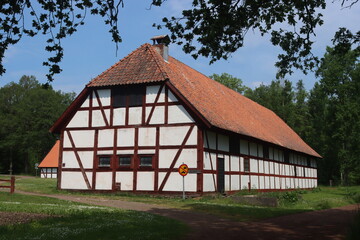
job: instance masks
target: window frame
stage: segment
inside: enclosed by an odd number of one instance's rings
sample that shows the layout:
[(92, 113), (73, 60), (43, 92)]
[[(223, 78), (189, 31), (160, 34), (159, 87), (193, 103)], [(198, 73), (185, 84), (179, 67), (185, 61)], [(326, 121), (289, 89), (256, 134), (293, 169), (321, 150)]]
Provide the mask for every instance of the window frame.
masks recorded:
[[(138, 164), (139, 168), (144, 169), (153, 169), (154, 167), (154, 155), (150, 154), (140, 154), (142, 155), (138, 155)], [(141, 159), (143, 157), (150, 157), (151, 159), (151, 166), (149, 165), (142, 165), (141, 162), (142, 164)]]
[[(117, 155), (117, 167), (120, 169), (129, 169), (133, 168), (133, 155)], [(124, 165), (120, 164), (120, 158), (130, 158), (130, 164), (128, 165)]]
[[(111, 168), (112, 162), (112, 155), (98, 155), (97, 158), (97, 167), (100, 168)], [(100, 163), (100, 159), (102, 158), (109, 158), (109, 165), (101, 165)]]

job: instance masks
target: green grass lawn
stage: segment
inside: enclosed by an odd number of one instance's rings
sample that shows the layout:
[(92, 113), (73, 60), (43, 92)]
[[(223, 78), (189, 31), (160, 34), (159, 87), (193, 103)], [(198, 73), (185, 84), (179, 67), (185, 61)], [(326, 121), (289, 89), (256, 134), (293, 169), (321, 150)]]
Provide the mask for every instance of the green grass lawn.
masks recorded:
[[(224, 197), (220, 195), (198, 197), (182, 200), (180, 195), (176, 198), (172, 198), (161, 196), (141, 195), (137, 195), (129, 193), (119, 193), (99, 194), (81, 193), (62, 191), (56, 190), (56, 179), (26, 178), (16, 179), (16, 189), (26, 191), (52, 194), (57, 193), (65, 194), (86, 195), (97, 197), (117, 199), (128, 201), (134, 201), (162, 205), (177, 208), (198, 211), (208, 213), (238, 221), (258, 220), (278, 216), (308, 211), (337, 207), (356, 203), (360, 201), (360, 186), (346, 187), (320, 187), (313, 190), (302, 191), (267, 193), (263, 193), (264, 195), (277, 197), (280, 201), (280, 206), (275, 208), (268, 207), (250, 206), (236, 203), (229, 197)], [(239, 195), (247, 194), (247, 192), (240, 192)], [(253, 191), (252, 194), (257, 193)]]
[(52, 194), (60, 193), (62, 194), (67, 193), (64, 191), (59, 191), (56, 189), (57, 179), (46, 179), (38, 177), (26, 178), (21, 177), (17, 177), (15, 183), (15, 191), (18, 190), (37, 193)]
[(0, 226), (0, 238), (5, 240), (12, 239), (84, 239), (90, 240), (95, 239), (175, 239), (180, 238), (184, 235), (178, 234), (189, 229), (185, 225), (177, 221), (163, 217), (147, 213), (123, 210), (113, 208), (93, 206), (45, 197), (33, 196), (0, 192), (0, 212), (20, 212), (41, 213), (50, 215), (51, 217), (45, 219), (29, 222), (31, 223)]

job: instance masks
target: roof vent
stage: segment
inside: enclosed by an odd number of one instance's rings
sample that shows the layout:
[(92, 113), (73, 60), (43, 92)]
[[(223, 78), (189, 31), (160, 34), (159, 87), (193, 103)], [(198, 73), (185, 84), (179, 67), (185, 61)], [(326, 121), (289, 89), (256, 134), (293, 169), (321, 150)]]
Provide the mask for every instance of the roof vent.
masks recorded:
[(169, 52), (169, 48), (168, 46), (170, 42), (170, 39), (168, 35), (158, 35), (160, 36), (155, 36), (150, 39), (153, 40), (153, 44), (158, 53), (163, 57), (165, 61), (168, 61)]

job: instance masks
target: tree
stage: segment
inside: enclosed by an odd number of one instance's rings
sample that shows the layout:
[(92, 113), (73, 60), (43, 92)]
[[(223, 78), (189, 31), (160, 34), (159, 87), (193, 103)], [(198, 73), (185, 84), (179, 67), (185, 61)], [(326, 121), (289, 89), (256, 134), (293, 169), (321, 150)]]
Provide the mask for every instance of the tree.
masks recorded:
[(273, 111), (281, 118), (290, 126), (293, 127), (294, 125), (294, 108), (295, 108), (293, 87), (291, 82), (285, 79), (282, 83), (279, 79), (271, 82), (270, 86), (261, 85), (253, 90), (246, 91), (245, 96)]
[(39, 162), (51, 148), (54, 143), (55, 139), (48, 131), (54, 122), (72, 101), (75, 95), (74, 93), (63, 93), (59, 91), (54, 91), (50, 86), (47, 90), (41, 86), (34, 76), (23, 76), (18, 83), (10, 83), (0, 89), (0, 157), (2, 160), (0, 163), (0, 172), (7, 173), (11, 162), (15, 173), (30, 173), (35, 162)]
[[(293, 67), (301, 70), (305, 73), (310, 70), (314, 70), (320, 60), (312, 54), (311, 50), (314, 38), (316, 34), (314, 30), (323, 24), (323, 15), (319, 12), (326, 7), (326, 0), (300, 1), (249, 1), (241, 0), (237, 1), (229, 0), (194, 0), (192, 3), (192, 9), (184, 10), (181, 17), (164, 18), (163, 21), (165, 27), (170, 30), (172, 41), (183, 46), (184, 52), (191, 54), (195, 58), (200, 56), (210, 57), (212, 63), (222, 58), (227, 59), (229, 55), (244, 46), (246, 35), (249, 30), (258, 31), (262, 36), (268, 34), (271, 36), (271, 41), (273, 45), (281, 47), (284, 52), (278, 56), (279, 60), (276, 64), (279, 70), (277, 76), (282, 77), (291, 72)], [(354, 34), (345, 28), (341, 28), (335, 35), (333, 42), (337, 44), (337, 48), (341, 51), (348, 49), (354, 44), (357, 44), (359, 49), (360, 37), (360, 31)], [(357, 0), (341, 0), (341, 7), (349, 7), (358, 2)], [(163, 26), (157, 25), (160, 29)]]
[(326, 158), (333, 158), (337, 159), (340, 172), (340, 176), (343, 184), (355, 183), (360, 184), (360, 163), (359, 159), (360, 153), (360, 98), (359, 94), (360, 90), (360, 49), (348, 50), (347, 52), (339, 51), (335, 48), (327, 48), (327, 52), (321, 62), (320, 68), (318, 69), (317, 74), (320, 78), (320, 84), (327, 99), (325, 121), (325, 130), (328, 137), (326, 144), (327, 147), (324, 152)]
[(209, 76), (210, 78), (216, 81), (241, 94), (248, 90), (249, 88), (243, 85), (242, 80), (231, 75), (227, 73), (222, 73), (221, 75), (215, 74), (211, 74), (213, 75)]
[(32, 37), (41, 34), (48, 36), (46, 43), (45, 49), (54, 55), (48, 58), (42, 65), (50, 67), (47, 76), (49, 82), (53, 81), (53, 75), (61, 72), (60, 63), (63, 56), (63, 48), (61, 44), (62, 39), (75, 33), (79, 26), (83, 25), (88, 11), (93, 15), (98, 15), (104, 18), (105, 25), (109, 25), (109, 31), (113, 40), (116, 44), (122, 41), (119, 32), (117, 24), (118, 20), (119, 6), (123, 6), (123, 0), (109, 0), (105, 1), (95, 0), (52, 0), (48, 1), (40, 0), (35, 1), (25, 0), (2, 0), (0, 3), (0, 74), (2, 75), (5, 71), (2, 60), (6, 49), (11, 45), (16, 44), (24, 35)]
[[(184, 10), (181, 17), (163, 18), (163, 24), (153, 24), (159, 28), (164, 27), (170, 30), (172, 42), (183, 46), (183, 50), (196, 58), (200, 55), (210, 58), (211, 63), (223, 58), (227, 59), (229, 55), (244, 46), (246, 35), (249, 30), (259, 31), (261, 35), (269, 34), (273, 45), (281, 47), (284, 52), (278, 56), (279, 60), (275, 65), (279, 68), (278, 76), (283, 77), (288, 73), (292, 73), (292, 68), (297, 68), (306, 72), (315, 68), (319, 60), (311, 51), (315, 29), (323, 24), (323, 17), (319, 11), (327, 6), (325, 0), (302, 1), (285, 1), (275, 0), (271, 1), (219, 0), (193, 0), (192, 9)], [(0, 4), (0, 75), (5, 72), (2, 60), (8, 47), (19, 42), (24, 35), (32, 37), (41, 34), (48, 36), (45, 49), (53, 54), (42, 64), (49, 67), (48, 82), (52, 82), (54, 75), (61, 72), (60, 64), (63, 54), (62, 39), (75, 33), (79, 27), (85, 23), (87, 13), (101, 16), (109, 27), (109, 31), (116, 45), (122, 41), (118, 27), (118, 21), (119, 7), (124, 7), (124, 0), (52, 0), (48, 1), (40, 0), (35, 1), (25, 0), (2, 0)], [(335, 35), (333, 41), (338, 51), (346, 51), (356, 43), (359, 49), (360, 38), (360, 31), (354, 34), (345, 28), (341, 28)], [(341, 0), (341, 7), (349, 7), (358, 2), (358, 0)], [(160, 6), (167, 0), (149, 0), (150, 5)]]

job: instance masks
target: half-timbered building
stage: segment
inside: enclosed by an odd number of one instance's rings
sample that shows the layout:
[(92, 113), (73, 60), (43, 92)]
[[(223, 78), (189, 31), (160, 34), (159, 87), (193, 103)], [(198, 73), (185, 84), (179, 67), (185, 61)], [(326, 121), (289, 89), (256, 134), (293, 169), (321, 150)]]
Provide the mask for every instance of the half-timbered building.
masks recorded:
[(41, 162), (38, 167), (40, 170), (40, 177), (43, 178), (57, 178), (57, 171), (59, 163), (59, 156), (60, 142), (58, 139), (51, 149), (45, 157)]
[(182, 178), (177, 171), (178, 166), (183, 163), (189, 166), (190, 172), (185, 178), (185, 189), (187, 193), (230, 192), (251, 188), (267, 191), (300, 188), (312, 188), (317, 186), (316, 159), (322, 157), (309, 146), (282, 120), (275, 113), (200, 73), (168, 55), (168, 46), (161, 42), (165, 39), (161, 36), (153, 39), (155, 44), (144, 44), (88, 83), (84, 89), (52, 127), (51, 132), (60, 134), (60, 148), (58, 182), (58, 189), (68, 189), (102, 191), (126, 191), (164, 193), (182, 192)]

